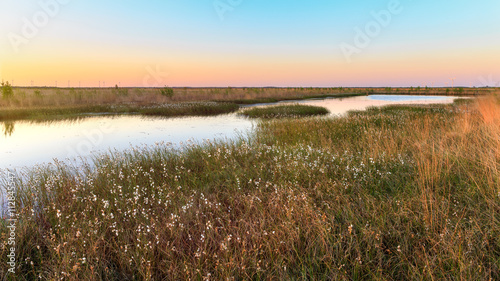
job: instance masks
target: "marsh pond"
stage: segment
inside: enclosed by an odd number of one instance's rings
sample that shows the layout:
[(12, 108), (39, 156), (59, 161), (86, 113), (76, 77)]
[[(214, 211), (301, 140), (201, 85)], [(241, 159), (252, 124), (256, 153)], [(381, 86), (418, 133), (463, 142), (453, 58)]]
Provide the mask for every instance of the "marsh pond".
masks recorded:
[[(131, 147), (163, 144), (179, 147), (187, 143), (202, 143), (207, 140), (221, 140), (230, 139), (250, 133), (257, 122), (235, 113), (211, 117), (158, 118), (129, 115), (108, 116), (100, 115), (73, 120), (49, 121), (25, 121), (5, 122), (0, 125), (2, 129), (0, 137), (0, 169), (13, 169), (40, 164), (49, 163), (57, 159), (63, 161), (78, 161), (86, 158), (94, 153), (105, 152), (112, 150), (123, 150)], [(380, 106), (398, 104), (415, 104), (452, 103), (456, 97), (444, 96), (373, 95), (344, 98), (332, 98), (282, 102), (273, 104), (296, 103), (325, 107), (330, 111), (329, 117), (343, 115), (352, 110), (363, 110), (371, 106)], [(267, 106), (271, 104), (257, 104), (249, 106)]]

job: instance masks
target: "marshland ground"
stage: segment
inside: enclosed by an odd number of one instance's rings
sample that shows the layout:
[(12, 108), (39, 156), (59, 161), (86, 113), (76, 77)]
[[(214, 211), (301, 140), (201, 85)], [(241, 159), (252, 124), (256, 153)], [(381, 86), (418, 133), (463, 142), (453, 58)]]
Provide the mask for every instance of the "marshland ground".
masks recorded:
[[(351, 113), (341, 118), (293, 118), (262, 120), (251, 135), (230, 141), (188, 145), (179, 149), (164, 145), (96, 155), (85, 165), (74, 167), (63, 163), (19, 170), (13, 179), (18, 217), (16, 229), (16, 274), (8, 274), (7, 262), (0, 263), (0, 271), (9, 280), (57, 279), (76, 280), (269, 280), (500, 280), (500, 94), (494, 89), (465, 89), (463, 94), (478, 94), (480, 98), (458, 101), (450, 105), (392, 106)], [(197, 102), (201, 101), (239, 103), (243, 100), (275, 100), (347, 93), (388, 93), (387, 89), (173, 89), (173, 96), (162, 95), (157, 89), (128, 89), (128, 94), (119, 94), (117, 89), (86, 89), (46, 90), (38, 97), (34, 89), (16, 88), (10, 101), (2, 101), (0, 109), (36, 108), (133, 104), (143, 106), (162, 103)], [(9, 255), (7, 220), (1, 220), (0, 257)], [(390, 94), (446, 94), (446, 89), (415, 90), (391, 89)], [(10, 183), (5, 174), (0, 179), (4, 186)]]
[(114, 87), (110, 88), (60, 88), (38, 87), (12, 87), (6, 81), (1, 88), (2, 96), (0, 103), (0, 121), (9, 121), (25, 119), (32, 119), (36, 120), (66, 118), (88, 114), (136, 114), (158, 116), (177, 116), (214, 115), (237, 111), (240, 104), (270, 103), (285, 100), (297, 100), (310, 98), (345, 97), (360, 95), (379, 94), (445, 95), (466, 96), (484, 95), (497, 90), (493, 88), (430, 88), (426, 87), (406, 88), (244, 88), (127, 88)]

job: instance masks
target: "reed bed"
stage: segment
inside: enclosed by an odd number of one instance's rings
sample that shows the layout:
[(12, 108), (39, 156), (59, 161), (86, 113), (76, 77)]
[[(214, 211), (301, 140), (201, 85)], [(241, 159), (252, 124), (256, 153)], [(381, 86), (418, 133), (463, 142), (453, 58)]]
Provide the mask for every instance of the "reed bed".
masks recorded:
[[(91, 163), (75, 168), (61, 162), (19, 171), (15, 178), (18, 218), (16, 250), (19, 257), (15, 275), (6, 275), (7, 280), (245, 280), (250, 279), (297, 280), (500, 280), (500, 104), (498, 98), (491, 97), (453, 105), (371, 108), (364, 112), (352, 112), (345, 118), (295, 119), (261, 121), (254, 135), (230, 142), (210, 142), (186, 145), (181, 149), (174, 149), (167, 143), (152, 147), (137, 147), (124, 152), (115, 151), (96, 156)], [(2, 245), (0, 255), (4, 257), (8, 254), (6, 223), (0, 223)], [(0, 273), (7, 274), (7, 263), (0, 263)]]

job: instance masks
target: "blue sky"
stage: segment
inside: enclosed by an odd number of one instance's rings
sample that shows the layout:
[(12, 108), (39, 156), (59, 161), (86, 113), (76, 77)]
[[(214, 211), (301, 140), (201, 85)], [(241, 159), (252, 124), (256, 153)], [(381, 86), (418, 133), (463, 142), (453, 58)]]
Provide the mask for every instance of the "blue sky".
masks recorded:
[[(2, 0), (0, 4), (0, 62), (2, 78), (24, 84), (32, 80), (41, 85), (50, 84), (57, 80), (83, 81), (85, 86), (92, 86), (102, 80), (112, 84), (118, 80), (129, 86), (141, 86), (146, 68), (160, 68), (169, 73), (162, 83), (178, 86), (404, 86), (427, 84), (444, 87), (451, 77), (457, 77), (457, 83), (465, 85), (481, 85), (481, 77), (493, 77), (493, 82), (500, 79), (499, 63), (500, 37), (500, 2), (491, 0), (468, 1), (460, 0), (451, 2), (422, 0), (356, 1), (284, 1), (244, 0), (196, 1), (192, 0), (142, 1), (49, 0), (35, 1)], [(355, 46), (356, 28), (363, 31), (369, 24), (376, 22), (380, 27), (366, 46)], [(381, 26), (372, 14), (387, 11), (389, 5), (397, 5), (402, 12), (391, 14), (387, 26)], [(41, 3), (49, 3), (54, 15), (48, 15), (46, 24), (36, 24), (36, 15), (48, 14)], [(36, 33), (31, 39), (22, 34), (27, 21), (36, 25)], [(349, 55), (341, 48), (342, 44), (356, 48), (356, 52)], [(215, 10), (217, 5), (228, 9), (222, 15)]]

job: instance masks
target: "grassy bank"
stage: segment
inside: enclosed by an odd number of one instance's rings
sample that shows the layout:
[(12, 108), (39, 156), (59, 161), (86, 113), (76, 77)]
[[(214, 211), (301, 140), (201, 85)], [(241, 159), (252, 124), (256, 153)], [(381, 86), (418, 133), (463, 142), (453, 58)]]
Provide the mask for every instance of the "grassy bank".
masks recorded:
[(249, 109), (244, 110), (239, 114), (252, 118), (262, 118), (266, 119), (277, 118), (284, 118), (305, 117), (310, 116), (325, 115), (329, 113), (329, 111), (322, 107), (304, 105), (296, 104), (290, 105), (280, 105), (264, 107), (257, 107)]
[(167, 117), (174, 116), (207, 116), (216, 115), (234, 112), (240, 109), (237, 104), (229, 103), (207, 102), (189, 102), (191, 103), (167, 104), (165, 105), (146, 108), (142, 108), (139, 110), (140, 114), (150, 116), (163, 116)]
[[(401, 94), (424, 95), (456, 95), (465, 96), (490, 94), (498, 90), (494, 88), (453, 88), (388, 88), (247, 88), (120, 88), (83, 88), (13, 87), (4, 85), (1, 89), (8, 87), (8, 95), (3, 95), (0, 101), (0, 121), (22, 119), (65, 118), (69, 115), (80, 114), (110, 113), (114, 114), (137, 113), (143, 109), (148, 114), (156, 114), (166, 116), (204, 115), (206, 111), (209, 116), (219, 111), (225, 113), (229, 110), (206, 108), (202, 109), (198, 107), (186, 110), (185, 104), (202, 103), (224, 103), (221, 107), (234, 108), (236, 104), (245, 104), (268, 103), (292, 100), (301, 100), (315, 98), (341, 98), (374, 94)], [(179, 105), (184, 109), (178, 110)]]
[(179, 103), (148, 106), (120, 105), (94, 105), (82, 106), (62, 107), (16, 108), (0, 110), (0, 121), (29, 120), (44, 120), (65, 119), (103, 114), (115, 115), (120, 114), (135, 114), (149, 116), (162, 116), (166, 117), (183, 116), (205, 116), (222, 114), (234, 112), (240, 109), (238, 105), (229, 103), (207, 102), (191, 102), (189, 103)]
[[(240, 104), (251, 104), (270, 103), (274, 103), (282, 101), (295, 101), (311, 99), (340, 98), (344, 98), (360, 96), (365, 96), (368, 94), (364, 93), (349, 92), (347, 93), (339, 92), (332, 94), (328, 94), (325, 88), (325, 92), (320, 94), (312, 92), (312, 93), (301, 94), (300, 93), (290, 93), (287, 95), (282, 95), (278, 97), (257, 98), (253, 98), (239, 99), (229, 100), (229, 102)], [(336, 90), (332, 90), (332, 92), (336, 92)]]
[[(15, 183), (19, 219), (16, 230), (17, 276), (6, 276), (12, 280), (53, 279), (82, 280), (137, 280), (240, 279), (427, 280), (498, 280), (500, 276), (500, 103), (492, 97), (472, 103), (410, 107), (390, 107), (352, 113), (346, 118), (261, 121), (254, 136), (230, 143), (208, 143), (188, 146), (179, 152), (164, 145), (102, 155), (95, 158), (95, 168), (85, 166), (77, 170), (61, 163), (20, 172)], [(2, 245), (0, 255), (7, 257), (7, 227), (0, 223)], [(7, 271), (7, 263), (1, 262), (0, 270), (3, 276)]]
[(62, 107), (100, 105), (124, 105), (147, 106), (159, 104), (212, 101), (219, 102), (226, 102), (240, 104), (275, 102), (285, 100), (297, 100), (309, 98), (328, 97), (343, 97), (361, 95), (367, 95), (362, 91), (351, 91), (341, 88), (228, 88), (105, 88), (26, 88), (14, 87), (8, 98), (0, 98), (0, 108)]

